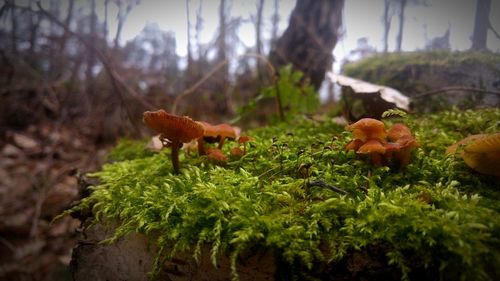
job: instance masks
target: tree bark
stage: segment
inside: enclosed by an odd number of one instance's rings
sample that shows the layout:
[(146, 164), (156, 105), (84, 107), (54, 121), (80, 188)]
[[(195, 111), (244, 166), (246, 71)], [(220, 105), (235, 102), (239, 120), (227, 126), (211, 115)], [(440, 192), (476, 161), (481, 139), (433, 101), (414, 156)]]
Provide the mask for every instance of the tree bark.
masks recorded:
[(11, 23), (12, 27), (11, 34), (11, 51), (14, 56), (16, 56), (18, 52), (17, 39), (17, 19), (16, 8), (13, 4), (11, 7)]
[(399, 52), (400, 52), (402, 48), (402, 44), (404, 25), (404, 14), (407, 2), (407, 0), (401, 0), (401, 4), (399, 12), (399, 27), (398, 34), (396, 40), (397, 40), (396, 45), (396, 51)]
[(279, 0), (274, 0), (273, 6), (274, 4), (274, 9), (272, 19), (271, 41), (271, 47), (274, 48), (276, 40), (277, 40), (278, 29), (279, 21)]
[[(257, 4), (257, 11), (255, 27), (256, 29), (256, 52), (259, 56), (262, 55), (262, 40), (261, 36), (262, 24), (263, 8), (264, 4), (264, 0), (259, 0)], [(257, 73), (259, 81), (262, 82), (261, 65), (261, 61), (257, 58)]]
[(390, 0), (384, 0), (384, 11), (383, 20), (384, 30), (383, 39), (384, 47), (383, 52), (386, 53), (388, 52), (388, 41), (389, 33), (391, 25), (391, 20), (392, 16), (390, 13)]
[[(227, 50), (228, 46), (227, 41), (227, 33), (228, 11), (227, 4), (226, 0), (220, 0), (219, 13), (219, 34), (217, 50), (217, 60), (219, 64), (227, 60)], [(223, 97), (223, 101), (217, 102), (216, 111), (222, 114), (227, 114), (231, 109), (231, 103), (230, 96), (228, 90), (228, 82), (229, 68), (226, 62), (218, 72), (219, 90)]]
[(294, 9), (291, 15), (289, 25), (282, 36), (278, 39), (275, 46), (270, 55), (270, 59), (274, 66), (278, 68), (291, 63), (296, 70), (301, 70), (304, 74), (304, 78), (309, 80), (316, 90), (319, 89), (324, 79), (326, 71), (331, 69), (333, 61), (333, 56), (332, 52), (338, 40), (340, 29), (342, 22), (342, 11), (344, 4), (344, 0), (298, 0)]
[(487, 33), (489, 26), (489, 15), (491, 7), (491, 0), (477, 0), (475, 17), (475, 21), (473, 33), (472, 38), (472, 44), (471, 49), (478, 50), (485, 50), (486, 48), (487, 37)]
[[(86, 77), (87, 93), (91, 99), (94, 98), (95, 94), (94, 80), (93, 69), (95, 65), (95, 54), (93, 50), (88, 50), (87, 63), (86, 73)], [(97, 20), (96, 9), (96, 4), (95, 0), (91, 0), (90, 3), (91, 7), (90, 26), (90, 31), (89, 38), (91, 42), (95, 42), (97, 38), (96, 29)]]
[(186, 0), (185, 3), (186, 7), (187, 27), (187, 64), (188, 74), (189, 76), (193, 65), (192, 49), (191, 42), (191, 30), (190, 17), (189, 0)]
[(109, 30), (108, 24), (109, 8), (108, 9), (110, 0), (105, 0), (104, 5), (104, 21), (103, 25), (104, 29), (103, 32), (104, 34), (104, 38), (108, 38)]

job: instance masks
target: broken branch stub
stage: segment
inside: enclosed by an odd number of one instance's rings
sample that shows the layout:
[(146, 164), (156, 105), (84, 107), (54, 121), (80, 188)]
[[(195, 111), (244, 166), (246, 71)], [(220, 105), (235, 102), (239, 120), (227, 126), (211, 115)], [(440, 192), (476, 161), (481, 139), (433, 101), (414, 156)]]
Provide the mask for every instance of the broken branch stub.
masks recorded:
[(358, 120), (362, 118), (372, 118), (379, 119), (382, 117), (382, 113), (391, 108), (398, 108), (406, 111), (410, 111), (410, 98), (395, 89), (388, 87), (371, 83), (346, 76), (338, 74), (329, 73), (327, 77), (334, 83), (336, 83), (342, 87), (342, 97), (345, 103), (345, 114), (348, 119), (353, 120)]

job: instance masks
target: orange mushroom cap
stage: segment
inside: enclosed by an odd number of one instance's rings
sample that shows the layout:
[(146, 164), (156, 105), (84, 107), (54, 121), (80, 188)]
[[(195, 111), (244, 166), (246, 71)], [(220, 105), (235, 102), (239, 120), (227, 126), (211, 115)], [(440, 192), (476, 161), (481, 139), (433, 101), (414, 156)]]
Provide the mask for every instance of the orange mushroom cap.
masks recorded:
[(351, 131), (355, 139), (359, 139), (365, 141), (372, 139), (383, 141), (387, 134), (385, 131), (385, 127), (384, 123), (378, 120), (370, 118), (364, 118), (348, 126), (347, 129)]
[(219, 134), (218, 133), (218, 129), (216, 126), (212, 125), (207, 122), (202, 121), (198, 121), (196, 122), (202, 126), (204, 131), (203, 134), (204, 137), (217, 138)]
[(215, 148), (211, 148), (207, 150), (207, 156), (210, 161), (216, 164), (220, 165), (227, 164), (225, 163), (229, 160), (228, 159), (223, 153), (220, 149)]
[(230, 151), (230, 155), (233, 157), (238, 158), (242, 157), (245, 153), (241, 148), (237, 147), (232, 147)]
[(405, 125), (401, 123), (395, 123), (387, 132), (387, 138), (391, 141), (396, 141), (403, 137), (412, 136), (410, 129)]
[(488, 135), (486, 134), (477, 134), (473, 135), (470, 135), (461, 140), (454, 144), (448, 147), (446, 151), (447, 154), (454, 154), (460, 146), (464, 146), (474, 141), (484, 137)]
[(239, 144), (249, 142), (254, 140), (254, 138), (249, 136), (240, 136), (238, 139), (238, 143), (241, 143)]
[(236, 137), (236, 132), (234, 128), (227, 124), (223, 123), (215, 126), (214, 127), (216, 128), (218, 135), (222, 138), (228, 138), (235, 139)]
[(494, 134), (486, 135), (478, 139), (473, 141), (466, 146), (462, 152), (462, 156), (466, 164), (473, 169), (481, 173), (495, 176), (500, 177), (500, 133), (496, 133)]
[(364, 144), (357, 150), (357, 153), (362, 154), (370, 154), (374, 153), (383, 154), (386, 152), (386, 148), (384, 146), (381, 142), (377, 140), (372, 139), (370, 140), (369, 140)]
[(346, 151), (352, 150), (356, 151), (365, 143), (361, 140), (359, 139), (355, 139), (351, 141), (345, 146)]
[(184, 117), (173, 115), (168, 113), (162, 109), (155, 111), (147, 111), (143, 113), (143, 120), (146, 125), (157, 132), (162, 134), (162, 136), (170, 140), (178, 140), (183, 143), (187, 143), (194, 139), (198, 138), (203, 135), (203, 127), (199, 124), (188, 117), (184, 116)]

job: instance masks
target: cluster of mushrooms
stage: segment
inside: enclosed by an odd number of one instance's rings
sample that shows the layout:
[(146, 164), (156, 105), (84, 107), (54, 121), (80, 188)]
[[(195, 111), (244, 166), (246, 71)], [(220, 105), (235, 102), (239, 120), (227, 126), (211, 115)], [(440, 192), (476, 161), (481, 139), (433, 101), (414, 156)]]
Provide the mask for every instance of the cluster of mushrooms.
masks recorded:
[[(160, 134), (159, 137), (164, 147), (170, 147), (172, 151), (171, 155), (174, 172), (178, 174), (180, 169), (179, 160), (179, 150), (185, 143), (188, 149), (194, 145), (197, 146), (199, 155), (206, 155), (211, 162), (221, 165), (226, 163), (228, 159), (221, 150), (226, 139), (238, 140), (239, 145), (243, 144), (244, 148), (237, 147), (233, 147), (230, 152), (232, 157), (242, 157), (246, 152), (246, 143), (253, 139), (248, 136), (239, 136), (239, 130), (227, 124), (212, 125), (206, 122), (200, 121), (195, 121), (186, 116), (179, 116), (168, 113), (161, 109), (156, 111), (147, 111), (143, 113), (143, 120), (146, 126)], [(204, 143), (212, 143), (218, 142), (217, 148), (206, 148)]]
[(408, 165), (411, 157), (411, 151), (415, 148), (419, 147), (418, 143), (412, 135), (410, 129), (402, 123), (396, 123), (386, 131), (384, 123), (378, 120), (370, 118), (364, 118), (346, 127), (346, 129), (352, 132), (353, 138), (346, 146), (346, 150), (354, 150), (357, 154), (368, 155), (373, 165), (378, 166), (387, 165), (392, 161), (401, 167)]

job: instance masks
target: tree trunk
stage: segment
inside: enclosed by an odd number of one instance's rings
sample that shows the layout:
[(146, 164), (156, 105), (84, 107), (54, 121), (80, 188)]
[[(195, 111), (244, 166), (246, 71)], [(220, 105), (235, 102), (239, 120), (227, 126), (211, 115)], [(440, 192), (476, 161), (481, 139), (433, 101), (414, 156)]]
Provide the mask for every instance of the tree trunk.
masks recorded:
[(390, 0), (384, 0), (384, 11), (383, 20), (384, 30), (383, 39), (384, 47), (383, 52), (386, 53), (388, 52), (388, 41), (389, 33), (391, 25), (391, 20), (392, 16), (390, 13)]
[(278, 68), (291, 63), (295, 69), (302, 71), (304, 74), (304, 78), (309, 80), (316, 90), (319, 89), (324, 79), (326, 71), (331, 69), (333, 61), (333, 56), (332, 52), (337, 42), (342, 21), (343, 0), (298, 0), (290, 18), (289, 26), (281, 37), (277, 40), (276, 45), (270, 55), (270, 59), (274, 66)]
[(103, 32), (104, 38), (108, 38), (109, 29), (108, 24), (109, 8), (108, 8), (110, 0), (105, 0), (104, 5), (104, 21), (103, 25), (104, 29)]
[[(264, 4), (264, 0), (259, 0), (257, 4), (257, 11), (255, 27), (256, 29), (256, 52), (258, 55), (262, 55), (262, 40), (261, 36), (262, 24), (263, 8)], [(262, 82), (262, 73), (261, 60), (257, 58), (257, 73), (259, 81)]]
[(203, 57), (203, 53), (201, 39), (201, 33), (203, 29), (202, 9), (202, 7), (203, 1), (199, 1), (199, 5), (196, 14), (196, 20), (195, 27), (196, 33), (195, 35), (196, 39), (196, 43), (198, 54), (198, 62), (200, 62), (201, 61)]
[[(87, 60), (86, 77), (87, 93), (91, 98), (91, 103), (95, 95), (94, 80), (93, 69), (95, 65), (95, 56), (94, 51), (89, 49), (88, 52)], [(96, 8), (96, 4), (95, 0), (91, 0), (90, 3), (91, 7), (90, 26), (90, 33), (88, 38), (93, 42), (97, 41), (96, 27), (97, 21)]]
[[(30, 64), (33, 68), (38, 69), (38, 61), (36, 51), (36, 47), (39, 27), (40, 25), (40, 16), (34, 13), (32, 13), (29, 17), (29, 24), (30, 28), (29, 35), (29, 47), (28, 60)], [(33, 8), (34, 0), (30, 0), (29, 5), (30, 8)]]
[(279, 21), (279, 0), (274, 0), (274, 10), (272, 18), (272, 22), (271, 39), (271, 47), (274, 48), (277, 37)]
[(471, 49), (478, 50), (485, 50), (486, 48), (487, 37), (487, 33), (489, 26), (489, 15), (491, 7), (491, 0), (477, 0), (476, 9), (474, 28), (472, 36), (472, 44)]
[[(227, 60), (227, 45), (227, 22), (228, 15), (227, 8), (227, 4), (226, 0), (220, 0), (219, 15), (219, 34), (217, 50), (217, 62), (223, 62)], [(228, 90), (228, 82), (229, 68), (227, 63), (218, 71), (218, 78), (219, 84), (218, 88), (223, 97), (223, 101), (218, 101), (216, 107), (216, 111), (224, 115), (228, 113), (231, 109), (231, 103), (230, 96)]]
[(17, 21), (16, 6), (15, 8), (14, 5), (11, 8), (11, 23), (12, 27), (11, 34), (11, 51), (14, 56), (16, 56), (18, 52), (17, 39)]
[(407, 2), (407, 0), (401, 0), (401, 4), (399, 14), (399, 28), (397, 38), (396, 47), (396, 51), (399, 52), (400, 52), (402, 48), (402, 44), (404, 25), (404, 14)]
[(185, 3), (186, 7), (187, 27), (187, 64), (188, 76), (190, 73), (192, 68), (193, 62), (192, 54), (191, 37), (191, 30), (190, 17), (189, 0), (186, 0)]

